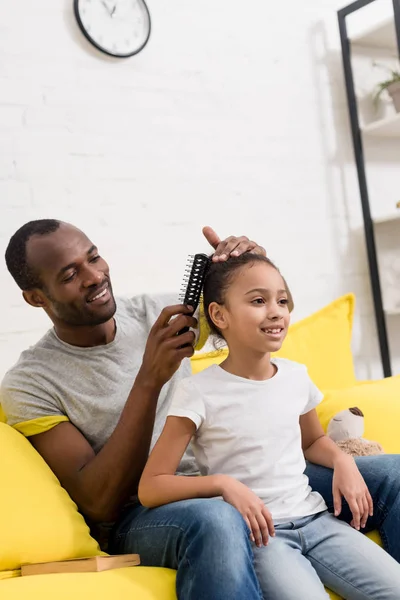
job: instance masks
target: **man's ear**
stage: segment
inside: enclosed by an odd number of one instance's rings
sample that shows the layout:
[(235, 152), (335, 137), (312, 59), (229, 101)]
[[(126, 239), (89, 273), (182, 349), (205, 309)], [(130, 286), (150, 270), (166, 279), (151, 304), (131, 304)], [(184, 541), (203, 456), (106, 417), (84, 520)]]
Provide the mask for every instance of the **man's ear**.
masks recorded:
[(225, 330), (228, 325), (226, 315), (225, 307), (215, 302), (211, 302), (208, 308), (209, 314), (212, 321), (217, 328), (221, 331)]
[(45, 308), (47, 305), (47, 300), (43, 292), (39, 289), (36, 288), (32, 290), (27, 290), (23, 291), (23, 297), (26, 302), (30, 305), (34, 307)]

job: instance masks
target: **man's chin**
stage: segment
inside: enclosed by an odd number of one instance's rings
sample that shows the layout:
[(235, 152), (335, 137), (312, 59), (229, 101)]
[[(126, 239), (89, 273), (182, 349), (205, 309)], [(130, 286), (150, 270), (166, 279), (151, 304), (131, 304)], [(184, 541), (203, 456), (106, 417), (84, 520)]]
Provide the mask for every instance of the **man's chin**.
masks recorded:
[(101, 306), (96, 307), (95, 310), (91, 310), (87, 314), (87, 321), (84, 325), (94, 326), (103, 324), (112, 319), (115, 314), (116, 310), (116, 304), (114, 298), (111, 298), (107, 303)]

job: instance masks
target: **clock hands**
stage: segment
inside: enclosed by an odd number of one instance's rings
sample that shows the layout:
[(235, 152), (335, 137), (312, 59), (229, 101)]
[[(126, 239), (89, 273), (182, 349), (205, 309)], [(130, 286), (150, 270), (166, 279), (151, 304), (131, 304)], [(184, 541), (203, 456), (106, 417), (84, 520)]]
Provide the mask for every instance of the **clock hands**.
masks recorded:
[(110, 17), (113, 17), (117, 7), (116, 4), (113, 7), (111, 11), (108, 4), (106, 1), (107, 0), (101, 0), (101, 1), (103, 5), (107, 11)]
[(110, 13), (111, 15), (108, 5), (105, 0), (101, 0), (101, 2), (107, 11), (109, 15)]

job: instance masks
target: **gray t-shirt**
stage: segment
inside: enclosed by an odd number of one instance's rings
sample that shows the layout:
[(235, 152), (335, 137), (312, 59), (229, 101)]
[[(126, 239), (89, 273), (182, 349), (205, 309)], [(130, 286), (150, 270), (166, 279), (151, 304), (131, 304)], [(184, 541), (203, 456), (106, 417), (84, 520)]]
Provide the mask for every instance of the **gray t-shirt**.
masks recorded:
[[(73, 346), (60, 340), (53, 329), (49, 330), (37, 344), (22, 353), (18, 362), (6, 374), (2, 382), (0, 401), (9, 424), (28, 436), (49, 430), (60, 422), (68, 420), (81, 431), (96, 453), (103, 447), (115, 429), (141, 364), (148, 335), (152, 326), (164, 306), (175, 303), (175, 299), (142, 295), (129, 299), (117, 299), (115, 340), (106, 345), (84, 348)], [(151, 446), (155, 443), (163, 428), (175, 385), (181, 379), (190, 375), (190, 361), (186, 359), (171, 380), (164, 385), (159, 397)], [(186, 474), (199, 473), (190, 448), (179, 466), (179, 473)]]

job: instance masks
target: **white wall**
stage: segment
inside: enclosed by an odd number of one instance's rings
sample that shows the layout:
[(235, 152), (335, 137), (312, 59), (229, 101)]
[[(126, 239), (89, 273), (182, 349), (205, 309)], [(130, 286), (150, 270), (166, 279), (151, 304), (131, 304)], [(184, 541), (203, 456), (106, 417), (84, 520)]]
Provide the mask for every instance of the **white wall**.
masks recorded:
[[(28, 219), (51, 217), (68, 220), (87, 231), (111, 265), (115, 291), (120, 294), (178, 290), (187, 253), (206, 250), (200, 227), (209, 223), (223, 236), (246, 234), (263, 244), (289, 280), (296, 299), (295, 319), (301, 318), (347, 291), (355, 291), (358, 299), (354, 346), (360, 377), (379, 376), (380, 372), (362, 229), (362, 221), (349, 135), (335, 12), (344, 4), (336, 0), (309, 0), (288, 3), (228, 0), (194, 2), (190, 0), (149, 0), (154, 30), (146, 50), (129, 60), (114, 61), (91, 49), (74, 22), (71, 0), (21, 0), (0, 6), (0, 253), (4, 250), (11, 234)], [(34, 342), (49, 325), (44, 315), (26, 306), (5, 268), (1, 266), (0, 376), (24, 347)]]

